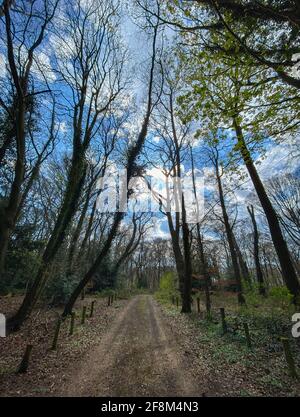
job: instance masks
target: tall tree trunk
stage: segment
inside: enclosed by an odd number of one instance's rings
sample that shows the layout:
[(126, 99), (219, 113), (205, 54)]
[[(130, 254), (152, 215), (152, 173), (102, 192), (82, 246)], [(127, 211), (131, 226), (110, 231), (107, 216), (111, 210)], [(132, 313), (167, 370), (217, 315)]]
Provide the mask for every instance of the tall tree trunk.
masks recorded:
[(207, 312), (210, 313), (211, 309), (211, 301), (210, 292), (211, 278), (209, 273), (208, 270), (204, 249), (203, 243), (201, 235), (200, 226), (198, 222), (197, 224), (197, 240), (200, 257), (200, 273), (203, 275), (205, 284), (206, 308)]
[(22, 92), (17, 101), (16, 124), (16, 136), (17, 158), (15, 166), (13, 183), (11, 188), (7, 206), (3, 210), (0, 217), (0, 281), (4, 272), (5, 260), (9, 239), (12, 232), (14, 230), (16, 217), (21, 196), (21, 188), (24, 180), (25, 164), (25, 100), (23, 97)]
[(259, 253), (259, 235), (253, 207), (252, 205), (247, 207), (247, 209), (250, 215), (253, 226), (253, 239), (254, 251), (253, 251), (255, 263), (256, 271), (256, 276), (259, 287), (259, 293), (264, 296), (266, 296), (266, 292), (263, 274), (262, 269), (260, 264)]
[(44, 285), (48, 278), (49, 269), (53, 260), (62, 244), (69, 224), (76, 210), (79, 196), (85, 179), (86, 169), (86, 164), (84, 156), (81, 152), (76, 152), (73, 158), (71, 167), (68, 178), (68, 183), (61, 208), (52, 233), (43, 254), (40, 267), (39, 268), (32, 285), (28, 288), (23, 301), (19, 309), (16, 314), (7, 320), (7, 326), (8, 330), (13, 331), (18, 330), (22, 324), (30, 314), (38, 299), (40, 294), (43, 289)]
[(300, 288), (300, 284), (295, 271), (287, 245), (282, 233), (276, 212), (266, 192), (263, 184), (258, 174), (249, 151), (245, 142), (242, 130), (236, 119), (234, 117), (233, 124), (235, 129), (239, 147), (242, 156), (255, 189), (267, 219), (272, 239), (279, 261), (284, 281), (291, 294), (294, 296), (294, 302), (299, 304)]
[(238, 300), (239, 304), (245, 304), (245, 299), (242, 293), (242, 285), (239, 266), (234, 244), (234, 239), (232, 230), (230, 225), (225, 203), (223, 190), (219, 168), (219, 164), (217, 158), (215, 161), (215, 166), (218, 188), (220, 201), (225, 229), (229, 247), (232, 264), (233, 269), (235, 278), (237, 284)]
[[(208, 271), (208, 267), (205, 255), (203, 242), (201, 234), (200, 225), (200, 218), (196, 225), (197, 235), (197, 239), (198, 247), (200, 258), (200, 274), (202, 274), (204, 278), (205, 283), (206, 303), (206, 307), (208, 313), (211, 309), (210, 288), (211, 284), (211, 279), (210, 275)], [(192, 146), (190, 146), (191, 162), (192, 172), (193, 190), (197, 206), (197, 213), (199, 216), (199, 209), (197, 195), (196, 183), (195, 179), (194, 160), (193, 151)]]
[(182, 190), (181, 177), (181, 162), (180, 147), (177, 134), (175, 121), (174, 114), (173, 102), (174, 98), (172, 89), (169, 97), (170, 109), (170, 113), (172, 132), (175, 148), (175, 156), (176, 164), (175, 171), (176, 179), (175, 198), (180, 202), (179, 206), (181, 209), (182, 231), (183, 247), (184, 269), (184, 277), (182, 299), (182, 313), (191, 313), (191, 304), (192, 300), (191, 296), (192, 282), (192, 270), (190, 248), (190, 233), (187, 221), (185, 202), (184, 195)]
[(192, 278), (192, 270), (190, 250), (190, 235), (189, 228), (187, 223), (184, 197), (182, 194), (182, 230), (184, 253), (184, 278), (183, 293), (182, 308), (181, 313), (191, 313), (191, 304), (192, 298), (191, 300)]
[(79, 239), (83, 224), (88, 209), (89, 203), (89, 201), (92, 189), (92, 185), (91, 184), (88, 188), (83, 207), (81, 210), (78, 222), (77, 223), (76, 227), (71, 239), (69, 251), (67, 261), (66, 275), (71, 276), (73, 272), (74, 266), (74, 258), (78, 241)]
[(167, 217), (169, 229), (171, 237), (172, 247), (175, 260), (176, 269), (178, 277), (179, 283), (179, 291), (181, 295), (182, 300), (183, 298), (184, 284), (184, 260), (181, 249), (180, 244), (179, 228), (174, 228), (172, 216), (170, 212), (167, 212)]
[(249, 285), (251, 288), (251, 279), (249, 271), (246, 263), (244, 259), (238, 244), (233, 233), (233, 235), (234, 243), (238, 259), (239, 263), (239, 265), (242, 277)]
[(97, 194), (96, 198), (93, 204), (91, 212), (89, 217), (88, 224), (88, 225), (85, 232), (84, 237), (81, 243), (78, 255), (79, 260), (83, 255), (84, 254), (87, 243), (91, 235), (92, 231), (93, 223), (96, 211), (97, 205), (97, 199), (99, 194)]

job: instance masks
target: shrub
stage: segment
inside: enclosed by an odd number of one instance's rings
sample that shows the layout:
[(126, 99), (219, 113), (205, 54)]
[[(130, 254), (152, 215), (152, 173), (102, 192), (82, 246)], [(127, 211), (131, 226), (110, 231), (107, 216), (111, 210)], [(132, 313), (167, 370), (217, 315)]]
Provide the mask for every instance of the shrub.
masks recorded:
[(177, 278), (174, 272), (166, 272), (161, 276), (160, 281), (159, 290), (157, 291), (156, 296), (159, 300), (166, 302), (166, 301), (169, 302), (173, 296), (178, 296), (177, 285)]
[(63, 272), (59, 275), (55, 275), (49, 282), (45, 289), (44, 296), (49, 301), (52, 306), (58, 305), (65, 304), (71, 295), (73, 290), (75, 286), (78, 281), (78, 279), (74, 277), (67, 277)]
[(274, 287), (269, 291), (269, 296), (273, 304), (275, 304), (275, 307), (278, 307), (283, 309), (287, 309), (291, 304), (293, 297), (292, 295), (286, 287)]

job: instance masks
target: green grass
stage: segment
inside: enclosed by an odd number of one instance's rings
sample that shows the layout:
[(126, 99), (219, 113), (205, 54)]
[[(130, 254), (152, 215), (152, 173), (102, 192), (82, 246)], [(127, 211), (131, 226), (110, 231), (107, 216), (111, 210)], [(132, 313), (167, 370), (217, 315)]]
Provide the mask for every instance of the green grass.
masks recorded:
[[(246, 371), (247, 379), (251, 381), (251, 386), (240, 389), (239, 396), (249, 396), (256, 392), (260, 395), (299, 395), (299, 383), (289, 376), (288, 369), (283, 352), (280, 336), (286, 336), (290, 338), (292, 352), (298, 368), (300, 371), (300, 351), (299, 346), (291, 336), (291, 316), (295, 310), (293, 306), (283, 303), (276, 306), (274, 300), (259, 298), (259, 305), (256, 301), (241, 308), (236, 301), (236, 295), (229, 294), (224, 297), (220, 293), (212, 295), (212, 316), (210, 321), (205, 318), (204, 306), (204, 296), (201, 297), (201, 314), (194, 312), (188, 316), (191, 324), (197, 329), (197, 343), (204, 349), (205, 355), (214, 367), (220, 367), (226, 375), (226, 369), (234, 365), (235, 369), (240, 369), (242, 377)], [(179, 317), (180, 311), (165, 298), (163, 302), (168, 311), (168, 315)], [(225, 308), (226, 318), (229, 331), (224, 335), (219, 310), (221, 306)], [(248, 322), (252, 344), (252, 349), (248, 348), (242, 322)], [(195, 302), (194, 310), (197, 304)]]

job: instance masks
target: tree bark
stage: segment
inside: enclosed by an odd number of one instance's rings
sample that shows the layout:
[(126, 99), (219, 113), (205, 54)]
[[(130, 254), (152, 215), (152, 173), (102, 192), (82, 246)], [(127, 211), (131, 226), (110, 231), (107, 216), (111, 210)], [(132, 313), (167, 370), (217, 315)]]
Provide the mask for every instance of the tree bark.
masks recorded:
[(83, 224), (88, 209), (90, 196), (92, 189), (92, 188), (91, 184), (88, 188), (83, 207), (80, 213), (79, 219), (77, 223), (76, 227), (71, 239), (68, 256), (67, 263), (66, 275), (71, 276), (73, 272), (74, 266), (74, 258), (78, 241), (79, 239)]
[(233, 233), (229, 221), (225, 203), (223, 189), (221, 180), (221, 176), (219, 170), (219, 163), (217, 157), (215, 160), (215, 169), (217, 180), (219, 195), (222, 212), (225, 229), (228, 243), (229, 247), (234, 274), (237, 285), (238, 299), (239, 304), (245, 304), (245, 299), (242, 292), (242, 285), (239, 266), (234, 244)]
[(28, 288), (23, 301), (16, 314), (7, 320), (7, 325), (8, 331), (15, 331), (19, 329), (22, 324), (30, 314), (44, 286), (44, 283), (47, 281), (49, 268), (61, 245), (64, 239), (67, 228), (76, 210), (78, 200), (84, 182), (86, 170), (86, 165), (85, 161), (82, 157), (81, 152), (75, 154), (69, 174), (67, 188), (64, 196), (64, 200), (53, 231), (44, 251), (39, 269), (32, 285)]
[(24, 180), (25, 164), (25, 100), (22, 95), (17, 99), (18, 105), (18, 109), (16, 113), (16, 136), (17, 158), (15, 166), (14, 177), (7, 206), (3, 210), (3, 212), (0, 218), (0, 280), (4, 271), (4, 267), (9, 238), (15, 226), (15, 221), (21, 196), (21, 188)]
[(237, 139), (241, 154), (263, 209), (267, 219), (272, 239), (279, 261), (284, 281), (291, 294), (293, 295), (295, 303), (299, 303), (300, 289), (299, 281), (291, 259), (287, 244), (283, 236), (280, 226), (279, 220), (271, 202), (266, 192), (263, 184), (258, 174), (245, 141), (241, 127), (235, 117), (232, 122), (236, 132)]
[(184, 261), (180, 245), (180, 241), (179, 230), (178, 231), (174, 229), (172, 216), (170, 212), (167, 212), (167, 217), (169, 229), (171, 237), (172, 247), (175, 260), (176, 269), (178, 277), (179, 283), (179, 291), (181, 295), (182, 299), (183, 297), (184, 274)]
[(253, 243), (254, 247), (254, 251), (253, 251), (256, 269), (256, 276), (259, 287), (259, 293), (264, 296), (266, 296), (266, 292), (263, 274), (262, 269), (260, 264), (259, 253), (259, 235), (253, 207), (252, 205), (247, 207), (247, 209), (250, 215), (252, 221), (254, 234), (253, 235), (254, 242)]
[[(172, 134), (174, 142), (175, 148), (175, 161), (176, 159), (175, 175), (177, 175), (176, 181), (177, 181), (175, 192), (175, 197), (179, 200), (181, 204), (182, 235), (183, 243), (184, 274), (183, 288), (182, 297), (182, 313), (191, 313), (191, 304), (192, 274), (192, 270), (190, 248), (190, 234), (189, 227), (187, 221), (186, 210), (185, 203), (184, 194), (182, 190), (181, 179), (181, 162), (180, 147), (179, 143), (176, 129), (176, 125), (174, 117), (173, 99), (173, 93), (172, 88), (169, 99), (170, 105), (170, 113), (172, 130)], [(177, 197), (176, 196), (177, 191), (178, 192)]]
[(249, 271), (246, 263), (244, 259), (238, 244), (233, 233), (233, 235), (234, 243), (238, 259), (239, 263), (239, 265), (242, 277), (249, 285), (251, 288), (251, 279)]
[[(209, 314), (211, 310), (210, 288), (211, 284), (211, 278), (209, 273), (205, 254), (204, 249), (203, 240), (201, 234), (199, 219), (196, 226), (197, 234), (197, 240), (200, 258), (200, 274), (202, 274), (204, 278), (205, 283), (206, 303), (206, 309)], [(197, 198), (197, 194), (195, 178), (194, 165), (194, 159), (192, 147), (190, 147), (191, 161), (192, 173), (193, 187), (196, 203), (198, 202)], [(199, 210), (198, 204), (196, 209)]]
[(192, 274), (192, 270), (190, 250), (190, 233), (189, 228), (187, 223), (184, 197), (182, 194), (182, 233), (183, 237), (184, 257), (184, 278), (183, 293), (182, 308), (181, 313), (191, 313), (191, 304)]

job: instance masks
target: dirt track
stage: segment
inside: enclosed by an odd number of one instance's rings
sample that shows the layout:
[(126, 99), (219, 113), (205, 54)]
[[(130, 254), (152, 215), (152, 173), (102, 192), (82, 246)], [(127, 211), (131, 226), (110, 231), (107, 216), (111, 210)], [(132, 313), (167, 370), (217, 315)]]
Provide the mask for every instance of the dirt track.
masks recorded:
[(107, 334), (102, 339), (97, 348), (90, 352), (74, 373), (66, 386), (66, 390), (62, 395), (75, 396), (201, 396), (201, 387), (192, 378), (187, 357), (180, 350), (158, 306), (151, 296), (141, 295), (133, 298), (117, 318)]

